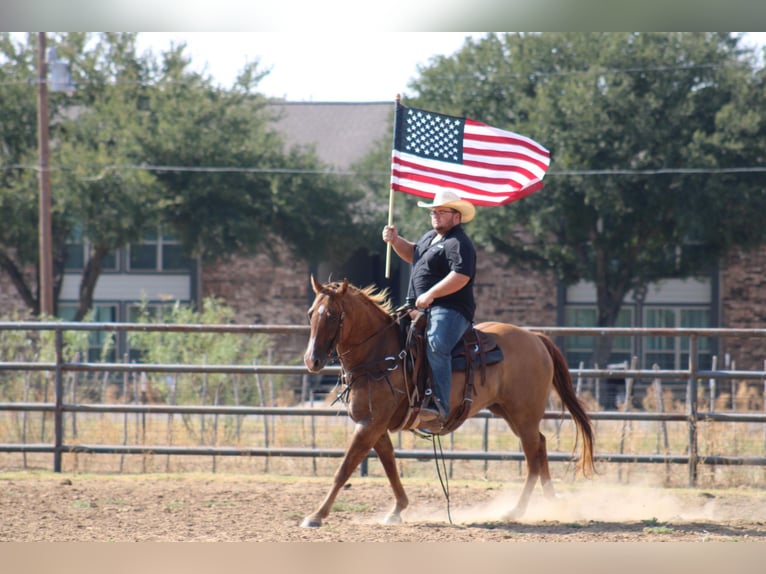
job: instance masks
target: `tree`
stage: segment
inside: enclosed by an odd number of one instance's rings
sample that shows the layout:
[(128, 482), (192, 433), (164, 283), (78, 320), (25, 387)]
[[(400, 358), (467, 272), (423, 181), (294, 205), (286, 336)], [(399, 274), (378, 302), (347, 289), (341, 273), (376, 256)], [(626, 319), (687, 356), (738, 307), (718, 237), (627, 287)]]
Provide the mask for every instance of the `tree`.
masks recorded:
[[(80, 279), (78, 321), (91, 309), (94, 291), (106, 256), (141, 239), (147, 230), (160, 228), (178, 238), (188, 254), (209, 260), (236, 254), (270, 250), (276, 236), (288, 244), (298, 256), (311, 261), (343, 246), (340, 237), (354, 237), (352, 215), (357, 198), (350, 185), (328, 172), (311, 151), (286, 148), (268, 113), (267, 100), (255, 91), (262, 76), (256, 62), (246, 65), (231, 89), (215, 88), (210, 78), (190, 71), (184, 45), (173, 47), (157, 59), (153, 53), (138, 55), (134, 33), (74, 34), (51, 35), (60, 57), (70, 61), (77, 92), (71, 96), (51, 93), (50, 128), (53, 201), (54, 298), (57, 302), (67, 258), (67, 242), (76, 236), (85, 239), (91, 248)], [(8, 34), (0, 34), (0, 106), (2, 170), (0, 177), (0, 268), (10, 276), (19, 294), (33, 314), (39, 313), (39, 298), (34, 289), (35, 280), (24, 272), (37, 266), (36, 86), (29, 80), (36, 77), (34, 35), (24, 44), (13, 43)]]
[(311, 151), (298, 149), (286, 150), (281, 135), (275, 130), (268, 102), (263, 96), (251, 93), (252, 69), (240, 77), (238, 89), (226, 90), (212, 87), (200, 77), (184, 73), (185, 64), (177, 53), (167, 55), (164, 64), (166, 75), (151, 96), (148, 128), (143, 139), (143, 148), (150, 163), (157, 166), (170, 165), (181, 169), (156, 170), (155, 175), (166, 191), (159, 216), (188, 248), (190, 253), (208, 260), (261, 249), (271, 253), (275, 237), (284, 241), (300, 259), (311, 261), (335, 249), (341, 236), (354, 236), (351, 230), (354, 198), (348, 185), (328, 171)]
[[(530, 136), (552, 150), (552, 162), (545, 189), (511, 206), (485, 210), (472, 229), (477, 241), (506, 253), (510, 262), (535, 261), (552, 269), (566, 285), (583, 279), (597, 286), (597, 326), (614, 326), (626, 293), (660, 279), (703, 274), (731, 247), (756, 245), (766, 240), (766, 229), (751, 216), (766, 209), (766, 194), (758, 173), (732, 173), (728, 169), (763, 165), (764, 134), (763, 73), (759, 76), (750, 51), (741, 47), (738, 36), (722, 33), (546, 33), (491, 35), (467, 42), (455, 56), (436, 58), (412, 84), (418, 95), (416, 106), (467, 116)], [(611, 341), (601, 337), (605, 346), (597, 348), (594, 360), (604, 365)]]
[[(143, 127), (135, 118), (152, 78), (150, 61), (135, 54), (135, 34), (106, 34), (93, 38), (87, 34), (68, 34), (52, 38), (60, 56), (70, 61), (77, 90), (72, 96), (51, 92), (48, 124), (51, 139), (52, 235), (55, 313), (67, 258), (67, 243), (75, 236), (86, 238), (91, 248), (79, 285), (79, 306), (74, 319), (81, 320), (92, 306), (93, 295), (105, 256), (141, 237), (142, 225), (156, 220), (157, 186), (151, 173), (139, 170), (119, 170), (118, 166), (139, 164), (143, 156), (137, 137)], [(29, 167), (35, 165), (37, 152), (36, 145), (26, 147), (7, 145), (11, 154), (24, 154), (25, 163), (20, 165), (17, 177), (4, 181), (0, 210), (6, 223), (0, 244), (0, 267), (10, 275), (22, 299), (34, 314), (39, 313), (39, 300), (23, 271), (32, 265), (37, 270), (37, 172)], [(16, 98), (36, 111), (36, 86), (27, 80), (35, 76), (34, 58), (37, 48), (34, 36), (26, 45), (16, 45), (5, 36), (3, 48), (7, 63), (3, 67), (18, 83), (30, 86), (21, 94), (0, 92), (0, 108), (6, 110)], [(36, 117), (19, 122), (19, 131), (37, 134)]]

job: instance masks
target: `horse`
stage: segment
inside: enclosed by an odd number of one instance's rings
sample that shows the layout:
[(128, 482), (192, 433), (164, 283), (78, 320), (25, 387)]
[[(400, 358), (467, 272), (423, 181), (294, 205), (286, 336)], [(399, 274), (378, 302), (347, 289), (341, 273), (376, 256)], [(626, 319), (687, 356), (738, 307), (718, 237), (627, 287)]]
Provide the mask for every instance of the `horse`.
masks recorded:
[[(371, 449), (375, 450), (393, 491), (395, 503), (382, 522), (389, 524), (402, 523), (401, 514), (408, 506), (409, 502), (398, 473), (393, 444), (389, 433), (404, 428), (412, 413), (412, 381), (405, 367), (402, 350), (402, 338), (387, 290), (380, 291), (373, 286), (359, 288), (349, 284), (348, 279), (322, 284), (311, 274), (311, 284), (316, 297), (308, 311), (310, 334), (303, 362), (311, 373), (323, 370), (333, 352), (337, 354), (344, 384), (343, 398), (349, 415), (355, 424), (350, 443), (334, 476), (331, 488), (319, 506), (301, 522), (302, 527), (320, 527), (329, 514), (338, 493)], [(594, 471), (593, 432), (589, 417), (576, 395), (565, 358), (549, 337), (520, 327), (500, 322), (484, 322), (475, 326), (477, 330), (490, 334), (502, 351), (503, 359), (498, 363), (486, 366), (481, 383), (473, 387), (473, 395), (467, 403), (470, 418), (485, 408), (505, 421), (520, 439), (527, 466), (526, 480), (517, 503), (502, 519), (512, 520), (523, 516), (538, 478), (547, 499), (555, 496), (549, 468), (545, 437), (539, 430), (551, 389), (555, 388), (576, 424), (575, 450), (581, 441), (582, 453), (575, 469), (587, 477)], [(463, 400), (461, 378), (454, 373), (449, 403), (453, 411)], [(416, 417), (417, 430), (440, 435), (444, 430), (437, 420), (425, 422)]]

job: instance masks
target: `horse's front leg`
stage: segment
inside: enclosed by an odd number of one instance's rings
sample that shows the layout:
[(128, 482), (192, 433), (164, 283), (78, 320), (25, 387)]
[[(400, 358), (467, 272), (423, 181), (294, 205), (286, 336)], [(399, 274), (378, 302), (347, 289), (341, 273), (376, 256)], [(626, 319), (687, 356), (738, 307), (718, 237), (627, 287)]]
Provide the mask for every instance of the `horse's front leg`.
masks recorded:
[(349, 446), (340, 465), (335, 474), (332, 487), (325, 498), (315, 512), (305, 517), (301, 524), (302, 527), (321, 527), (323, 519), (328, 516), (339, 491), (346, 483), (354, 471), (368, 454), (370, 449), (379, 442), (382, 433), (386, 433), (385, 428), (381, 429), (366, 423), (357, 423)]
[(399, 476), (395, 458), (394, 449), (390, 436), (388, 432), (384, 432), (375, 445), (374, 448), (385, 471), (394, 494), (395, 498), (395, 505), (384, 520), (385, 523), (392, 524), (397, 524), (401, 523), (401, 512), (408, 507), (408, 500)]

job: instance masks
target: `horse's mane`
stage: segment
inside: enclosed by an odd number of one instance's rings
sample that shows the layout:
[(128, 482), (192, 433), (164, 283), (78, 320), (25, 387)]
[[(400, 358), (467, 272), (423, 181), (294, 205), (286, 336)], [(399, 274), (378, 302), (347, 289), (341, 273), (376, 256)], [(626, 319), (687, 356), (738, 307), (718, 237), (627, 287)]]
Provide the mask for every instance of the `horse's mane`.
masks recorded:
[[(394, 311), (393, 303), (390, 301), (388, 288), (380, 289), (373, 284), (360, 288), (349, 283), (348, 287), (353, 294), (360, 296), (368, 302), (372, 304), (382, 312), (388, 315), (392, 315)], [(341, 291), (344, 283), (335, 281), (327, 284), (323, 287), (330, 292), (337, 293)]]
[(354, 288), (358, 293), (366, 298), (373, 303), (384, 312), (390, 316), (393, 312), (393, 305), (389, 297), (389, 291), (387, 287), (381, 290), (374, 285), (369, 285), (363, 288)]

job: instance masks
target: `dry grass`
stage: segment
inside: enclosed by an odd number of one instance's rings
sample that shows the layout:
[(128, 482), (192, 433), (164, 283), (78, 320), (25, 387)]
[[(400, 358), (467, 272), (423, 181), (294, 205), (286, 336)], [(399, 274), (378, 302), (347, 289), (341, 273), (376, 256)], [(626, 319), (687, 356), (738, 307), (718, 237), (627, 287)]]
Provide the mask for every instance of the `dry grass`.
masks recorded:
[[(65, 415), (65, 443), (86, 445), (197, 446), (343, 449), (349, 443), (354, 424), (345, 416), (166, 415), (70, 413)], [(331, 457), (258, 457), (173, 455), (64, 454), (63, 464), (65, 472), (96, 473), (206, 472), (313, 476), (332, 476), (340, 459)], [(597, 454), (687, 454), (689, 433), (686, 422), (593, 421)], [(766, 440), (766, 426), (757, 423), (701, 422), (698, 426), (699, 455), (763, 456)], [(521, 452), (518, 440), (500, 419), (472, 419), (454, 433), (441, 439), (443, 451)], [(52, 444), (54, 427), (51, 414), (0, 411), (0, 444)], [(665, 486), (686, 486), (690, 478), (687, 465), (598, 463), (599, 472), (625, 483), (649, 475)], [(65, 393), (69, 402), (135, 403), (140, 383), (150, 390), (164, 381), (153, 379), (129, 381), (121, 385), (101, 384), (97, 379), (90, 389), (82, 380), (75, 399), (71, 379)], [(505, 481), (525, 476), (525, 464), (520, 461), (455, 461), (444, 463), (449, 478)], [(700, 466), (698, 477), (700, 486), (722, 487), (766, 485), (766, 468), (737, 466)], [(424, 450), (424, 459), (399, 459), (400, 474), (410, 478), (434, 475), (433, 442), (409, 432), (399, 432), (393, 438), (396, 447), (403, 450)], [(50, 401), (52, 393), (45, 379), (27, 374), (15, 376), (0, 375), (0, 400), (23, 401)], [(547, 438), (548, 451), (569, 455), (574, 449), (575, 433), (572, 421), (561, 419), (544, 420), (540, 428)], [(52, 453), (0, 453), (0, 470), (23, 469), (52, 469)], [(731, 385), (732, 395), (720, 395), (721, 411), (736, 409), (760, 412), (763, 407), (752, 387)], [(666, 390), (661, 398), (651, 389), (636, 407), (651, 412), (661, 410), (685, 413), (685, 405)], [(183, 392), (191, 402), (218, 403), (210, 388), (201, 386), (197, 378), (179, 376), (176, 380), (179, 398)], [(283, 385), (261, 389), (243, 403), (291, 404), (284, 390), (294, 387), (283, 380)], [(555, 480), (572, 479), (574, 464), (555, 462), (550, 464)], [(584, 392), (581, 398), (591, 412), (600, 409), (593, 397)], [(384, 476), (376, 458), (369, 459), (369, 475)], [(706, 410), (709, 401), (702, 393), (700, 397), (700, 410)], [(560, 406), (553, 400), (549, 410), (560, 411)], [(241, 380), (243, 394), (247, 381)], [(153, 400), (166, 402), (160, 395)]]
[[(343, 449), (350, 440), (354, 424), (345, 416), (333, 417), (206, 415), (69, 414), (65, 415), (65, 443), (89, 445), (203, 446)], [(63, 456), (63, 471), (82, 473), (174, 473), (201, 472), (317, 476), (332, 476), (340, 460), (332, 457), (244, 457), (236, 456), (80, 454), (72, 453)], [(597, 453), (654, 454), (685, 454), (688, 447), (688, 427), (682, 422), (593, 421)], [(762, 456), (766, 439), (763, 426), (755, 423), (699, 423), (699, 453), (747, 456)], [(501, 420), (472, 419), (456, 432), (440, 439), (443, 451), (520, 452), (519, 441)], [(53, 443), (53, 424), (51, 416), (38, 413), (5, 412), (0, 415), (0, 443)], [(656, 482), (668, 486), (688, 485), (689, 473), (687, 465), (598, 463), (600, 475), (626, 483), (652, 476)], [(525, 465), (519, 461), (448, 461), (445, 467), (448, 478), (507, 481), (524, 477)], [(759, 467), (701, 465), (698, 474), (699, 486), (721, 487), (766, 485), (766, 470)], [(395, 447), (405, 450), (424, 450), (423, 459), (399, 459), (400, 475), (410, 478), (434, 475), (433, 442), (409, 432), (400, 432), (393, 436)], [(547, 436), (549, 452), (570, 453), (574, 450), (574, 425), (568, 420), (544, 420), (541, 430)], [(27, 469), (51, 469), (53, 455), (45, 453), (0, 453), (0, 469), (5, 471)], [(555, 480), (573, 479), (574, 464), (553, 462), (551, 468)], [(374, 456), (368, 463), (369, 476), (385, 476)]]

